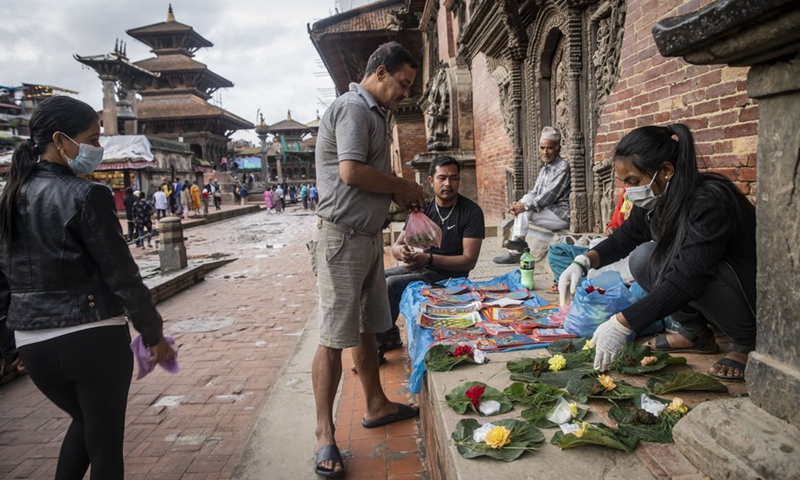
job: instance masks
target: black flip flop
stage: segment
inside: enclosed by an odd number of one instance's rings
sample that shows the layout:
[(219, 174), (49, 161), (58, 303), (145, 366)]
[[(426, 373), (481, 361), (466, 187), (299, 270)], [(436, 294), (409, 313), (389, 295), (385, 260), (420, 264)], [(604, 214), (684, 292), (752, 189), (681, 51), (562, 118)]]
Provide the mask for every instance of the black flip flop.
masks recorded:
[(410, 419), (419, 415), (419, 408), (415, 409), (409, 405), (395, 402), (398, 409), (396, 413), (372, 421), (364, 419), (362, 419), (362, 426), (366, 428), (375, 428), (396, 422)]
[(711, 336), (711, 344), (708, 338), (699, 338), (694, 341), (692, 346), (688, 347), (671, 347), (665, 335), (659, 334), (654, 337), (655, 346), (653, 350), (671, 353), (687, 353), (710, 354), (714, 354), (719, 352), (719, 347)]
[[(344, 467), (344, 463), (340, 451), (336, 445), (328, 445), (315, 452), (315, 473), (320, 476), (328, 478), (336, 478), (344, 476), (345, 472)], [(338, 463), (342, 465), (342, 470), (338, 471), (325, 469), (319, 466), (320, 464), (327, 461), (333, 461), (334, 463)]]
[(730, 358), (724, 357), (715, 363), (714, 366), (723, 366), (735, 369), (741, 371), (741, 376), (734, 377), (721, 375), (709, 371), (708, 375), (723, 381), (740, 382), (745, 380), (745, 374), (746, 364), (737, 361)]

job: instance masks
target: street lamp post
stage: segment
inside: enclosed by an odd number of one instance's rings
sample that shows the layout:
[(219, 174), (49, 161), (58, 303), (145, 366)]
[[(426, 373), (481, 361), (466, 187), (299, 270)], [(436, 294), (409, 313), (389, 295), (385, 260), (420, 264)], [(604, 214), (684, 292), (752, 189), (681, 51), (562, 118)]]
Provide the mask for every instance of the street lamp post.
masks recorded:
[(267, 152), (267, 144), (266, 139), (268, 132), (268, 127), (265, 123), (263, 115), (260, 115), (260, 123), (256, 126), (255, 131), (260, 141), (261, 176), (265, 186), (269, 184), (269, 168)]

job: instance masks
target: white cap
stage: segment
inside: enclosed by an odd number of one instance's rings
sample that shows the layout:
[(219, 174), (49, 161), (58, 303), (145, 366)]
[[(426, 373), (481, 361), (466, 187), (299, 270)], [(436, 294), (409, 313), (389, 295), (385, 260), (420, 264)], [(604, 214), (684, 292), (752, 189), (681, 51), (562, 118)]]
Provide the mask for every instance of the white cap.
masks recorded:
[(549, 126), (545, 126), (542, 130), (540, 138), (540, 142), (545, 140), (554, 141), (559, 144), (561, 140), (561, 135), (556, 128)]

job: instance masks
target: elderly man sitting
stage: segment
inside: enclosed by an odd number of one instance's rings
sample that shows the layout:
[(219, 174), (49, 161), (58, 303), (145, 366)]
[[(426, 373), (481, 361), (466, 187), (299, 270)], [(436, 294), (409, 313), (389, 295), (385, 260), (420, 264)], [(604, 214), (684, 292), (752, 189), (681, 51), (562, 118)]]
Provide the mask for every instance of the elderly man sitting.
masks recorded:
[(547, 126), (543, 128), (540, 138), (540, 156), (544, 164), (538, 175), (534, 188), (519, 201), (510, 205), (509, 212), (515, 216), (511, 239), (503, 245), (508, 249), (507, 253), (492, 260), (499, 264), (511, 264), (518, 263), (522, 252), (528, 245), (525, 239), (531, 224), (553, 231), (569, 228), (569, 218), (570, 170), (568, 163), (559, 156), (561, 135), (555, 128)]

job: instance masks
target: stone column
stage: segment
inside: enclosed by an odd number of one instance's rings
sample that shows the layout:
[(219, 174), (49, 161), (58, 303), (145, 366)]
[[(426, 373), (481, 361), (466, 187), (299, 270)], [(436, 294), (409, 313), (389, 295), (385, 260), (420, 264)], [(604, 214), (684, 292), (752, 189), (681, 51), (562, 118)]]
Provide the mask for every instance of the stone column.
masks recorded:
[(182, 224), (180, 217), (171, 216), (160, 219), (159, 223), (159, 244), (158, 249), (161, 271), (164, 272), (180, 270), (187, 267), (187, 256), (184, 241)]
[(714, 478), (797, 478), (800, 473), (800, 364), (800, 323), (797, 318), (800, 307), (800, 257), (797, 246), (800, 242), (800, 201), (793, 201), (800, 182), (800, 44), (800, 5), (794, 0), (719, 0), (694, 13), (662, 20), (653, 30), (656, 43), (663, 56), (682, 56), (688, 62), (698, 64), (723, 64), (752, 67), (748, 75), (748, 96), (758, 99), (759, 108), (757, 184), (757, 345), (747, 361), (746, 380), (750, 398), (708, 402), (698, 407), (676, 426), (673, 436), (680, 449), (700, 470)]
[(104, 75), (100, 76), (103, 86), (103, 125), (104, 129), (103, 133), (105, 136), (118, 135), (117, 119), (117, 104), (115, 92), (116, 88), (116, 78)]

